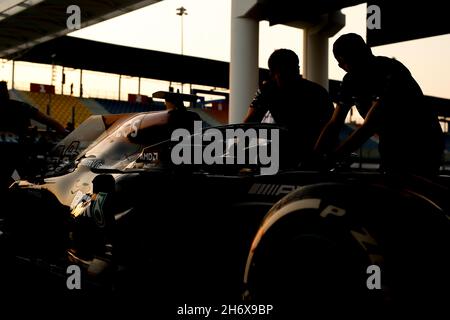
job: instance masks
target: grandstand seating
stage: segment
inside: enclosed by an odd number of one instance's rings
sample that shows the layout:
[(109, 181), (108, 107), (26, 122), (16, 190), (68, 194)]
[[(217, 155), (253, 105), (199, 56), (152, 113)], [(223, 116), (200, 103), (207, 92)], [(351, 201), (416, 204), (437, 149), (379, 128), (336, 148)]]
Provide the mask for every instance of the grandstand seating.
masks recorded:
[(48, 105), (50, 105), (50, 116), (55, 119), (63, 125), (72, 121), (72, 108), (74, 108), (75, 114), (75, 128), (92, 114), (115, 114), (154, 111), (166, 109), (164, 103), (154, 102), (150, 104), (145, 104), (103, 99), (80, 98), (72, 96), (15, 90), (11, 90), (10, 94), (13, 99), (20, 100), (30, 104), (37, 108), (42, 112), (47, 114)]
[(228, 100), (225, 100), (221, 99), (219, 100), (215, 100), (207, 101), (206, 103), (212, 106), (205, 106), (201, 107), (202, 112), (209, 117), (213, 118), (217, 123), (223, 125), (228, 123)]
[(50, 116), (55, 119), (63, 125), (66, 125), (67, 123), (72, 121), (72, 109), (73, 107), (75, 112), (74, 119), (75, 128), (91, 115), (89, 110), (77, 97), (63, 95), (21, 91), (20, 94), (26, 97), (28, 101), (29, 101), (42, 112), (47, 114), (47, 106), (50, 105)]
[(150, 104), (135, 103), (123, 101), (96, 98), (98, 99), (94, 99), (103, 106), (109, 113), (114, 114), (125, 113), (144, 112), (151, 111), (164, 110), (165, 108), (164, 104), (161, 104), (153, 102)]

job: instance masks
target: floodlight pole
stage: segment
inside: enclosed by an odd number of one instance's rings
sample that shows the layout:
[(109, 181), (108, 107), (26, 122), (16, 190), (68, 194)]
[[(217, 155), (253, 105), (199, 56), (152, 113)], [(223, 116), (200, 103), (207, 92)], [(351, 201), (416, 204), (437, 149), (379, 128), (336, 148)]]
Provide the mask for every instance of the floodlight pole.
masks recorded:
[(184, 43), (183, 39), (184, 35), (183, 16), (188, 14), (187, 11), (187, 9), (182, 6), (182, 7), (176, 9), (177, 11), (177, 16), (178, 14), (181, 18), (181, 55), (185, 54), (184, 53)]
[[(182, 6), (181, 7), (176, 9), (177, 11), (177, 15), (179, 15), (181, 19), (181, 54), (183, 57), (184, 53), (184, 31), (183, 16), (188, 14), (187, 11), (187, 9)], [(183, 94), (183, 83), (181, 83), (181, 91)]]

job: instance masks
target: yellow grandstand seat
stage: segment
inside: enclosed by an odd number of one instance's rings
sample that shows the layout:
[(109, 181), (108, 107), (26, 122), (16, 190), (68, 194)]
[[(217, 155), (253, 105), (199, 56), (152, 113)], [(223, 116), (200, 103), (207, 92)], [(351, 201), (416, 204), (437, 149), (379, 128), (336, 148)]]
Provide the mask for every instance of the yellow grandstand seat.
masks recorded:
[(76, 97), (63, 95), (21, 91), (22, 94), (27, 97), (30, 102), (43, 113), (47, 114), (47, 106), (50, 105), (50, 116), (65, 126), (67, 123), (72, 121), (72, 106), (75, 110), (75, 127), (82, 123), (85, 119), (89, 117), (91, 114), (88, 108)]

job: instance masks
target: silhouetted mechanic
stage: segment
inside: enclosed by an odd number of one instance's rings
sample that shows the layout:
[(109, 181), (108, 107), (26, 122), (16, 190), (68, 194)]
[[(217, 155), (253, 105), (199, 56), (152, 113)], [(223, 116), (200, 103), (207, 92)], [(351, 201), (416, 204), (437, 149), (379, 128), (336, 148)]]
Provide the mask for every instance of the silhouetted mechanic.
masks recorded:
[[(316, 151), (330, 154), (332, 158), (337, 158), (356, 150), (368, 139), (375, 134), (379, 134), (379, 150), (381, 158), (381, 164), (384, 171), (400, 173), (412, 173), (429, 176), (438, 173), (444, 145), (442, 131), (437, 117), (426, 103), (421, 89), (407, 68), (397, 60), (381, 56), (374, 56), (371, 50), (359, 35), (351, 33), (343, 35), (334, 42), (333, 53), (341, 68), (347, 72), (342, 82), (338, 104), (332, 118), (322, 133), (316, 145)], [(348, 112), (354, 104), (357, 108), (359, 113), (365, 120), (361, 127), (356, 130), (339, 146), (335, 149), (331, 146), (329, 141), (337, 137)]]
[(11, 175), (15, 169), (19, 169), (23, 164), (27, 151), (24, 143), (30, 123), (30, 119), (33, 119), (52, 128), (61, 134), (66, 134), (64, 127), (55, 120), (42, 113), (37, 109), (28, 104), (18, 101), (10, 99), (6, 81), (0, 81), (0, 147), (1, 151), (0, 162), (0, 187), (3, 187), (11, 181)]
[(326, 89), (315, 83), (302, 78), (299, 72), (299, 58), (292, 50), (284, 49), (278, 49), (273, 52), (269, 58), (268, 63), (270, 74), (270, 80), (262, 84), (250, 105), (247, 116), (243, 119), (245, 123), (254, 122), (260, 122), (269, 110), (276, 124), (285, 127), (288, 131), (288, 137), (284, 138), (282, 142), (284, 151), (289, 150), (289, 154), (283, 156), (279, 159), (286, 164), (287, 159), (290, 165), (309, 159), (313, 151), (314, 146), (323, 128), (331, 118), (334, 108)]

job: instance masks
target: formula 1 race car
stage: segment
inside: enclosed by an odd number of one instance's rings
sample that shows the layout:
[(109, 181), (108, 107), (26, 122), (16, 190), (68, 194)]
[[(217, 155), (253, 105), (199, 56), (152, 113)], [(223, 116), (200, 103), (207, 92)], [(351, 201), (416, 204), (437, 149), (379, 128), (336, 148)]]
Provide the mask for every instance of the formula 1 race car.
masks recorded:
[[(167, 111), (91, 117), (56, 147), (46, 176), (32, 181), (17, 181), (2, 198), (10, 205), (2, 207), (0, 221), (1, 279), (3, 289), (12, 296), (47, 297), (120, 297), (149, 298), (145, 304), (173, 311), (171, 318), (177, 318), (176, 307), (189, 305), (208, 306), (219, 315), (223, 304), (273, 305), (273, 312), (286, 320), (286, 314), (302, 314), (308, 310), (351, 310), (357, 306), (388, 313), (395, 309), (443, 306), (448, 301), (450, 236), (449, 229), (449, 177), (441, 176), (432, 181), (418, 177), (394, 177), (371, 171), (358, 171), (342, 168), (309, 170), (291, 166), (289, 159), (291, 146), (280, 144), (284, 130), (272, 124), (248, 125), (239, 124), (203, 129), (189, 111)], [(241, 312), (261, 309), (241, 308)]]

